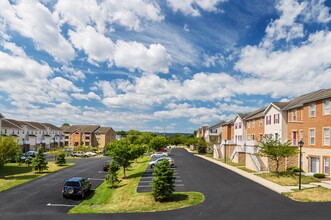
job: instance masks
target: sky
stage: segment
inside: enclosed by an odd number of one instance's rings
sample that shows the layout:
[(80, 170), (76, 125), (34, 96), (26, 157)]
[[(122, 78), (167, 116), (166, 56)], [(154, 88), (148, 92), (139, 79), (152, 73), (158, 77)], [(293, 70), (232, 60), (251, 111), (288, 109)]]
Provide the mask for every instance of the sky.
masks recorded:
[(331, 88), (331, 1), (315, 0), (244, 0), (74, 0), (44, 0), (14, 1), (0, 0), (0, 113), (7, 118), (29, 121), (48, 122), (61, 127), (62, 123), (77, 124), (94, 124), (113, 127), (116, 131), (133, 129), (142, 131), (191, 133), (203, 125), (209, 125), (232, 119), (236, 114), (253, 111), (274, 101), (286, 101), (302, 94), (325, 88)]

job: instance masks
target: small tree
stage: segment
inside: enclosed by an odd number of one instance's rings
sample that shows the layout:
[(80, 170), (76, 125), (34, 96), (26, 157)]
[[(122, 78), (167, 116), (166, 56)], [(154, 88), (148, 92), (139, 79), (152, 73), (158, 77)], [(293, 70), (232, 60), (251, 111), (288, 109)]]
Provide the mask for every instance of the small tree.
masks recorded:
[(172, 169), (170, 169), (170, 164), (168, 160), (163, 160), (163, 161), (157, 164), (154, 168), (154, 172), (155, 178), (153, 178), (152, 193), (153, 196), (155, 201), (161, 201), (159, 202), (167, 201), (173, 198), (174, 186), (174, 173)]
[(138, 158), (137, 155), (136, 150), (135, 152), (136, 145), (130, 144), (129, 140), (123, 139), (122, 140), (110, 142), (106, 147), (109, 155), (112, 159), (123, 167), (123, 171), (124, 175), (123, 178), (126, 178), (126, 168), (128, 168), (134, 159)]
[(44, 153), (42, 147), (38, 147), (36, 155), (32, 162), (33, 171), (34, 170), (40, 172), (44, 171), (42, 170), (47, 170), (48, 168), (47, 164), (49, 163), (46, 160), (45, 154)]
[(2, 136), (0, 138), (0, 169), (10, 158), (14, 158), (18, 155), (16, 154), (20, 154), (21, 150), (20, 146), (16, 138), (14, 137), (8, 136), (10, 137)]
[(56, 162), (55, 163), (60, 166), (62, 166), (66, 164), (66, 160), (65, 155), (66, 154), (63, 153), (59, 154), (56, 158)]
[(151, 148), (157, 151), (161, 149), (166, 147), (168, 145), (168, 141), (166, 137), (162, 136), (159, 136), (152, 138), (150, 142), (150, 144)]
[(106, 180), (107, 184), (111, 187), (109, 188), (117, 188), (119, 183), (120, 183), (120, 180), (118, 178), (117, 172), (119, 169), (119, 167), (117, 163), (113, 160), (110, 162), (109, 171), (110, 173), (106, 175)]
[(31, 163), (32, 165), (33, 159), (31, 156), (28, 156), (25, 160), (25, 164), (29, 165), (27, 166), (30, 167)]
[(289, 157), (298, 153), (298, 149), (290, 145), (290, 141), (289, 141), (285, 143), (281, 143), (280, 140), (276, 139), (268, 139), (266, 140), (259, 143), (261, 143), (259, 155), (267, 157), (276, 162), (276, 173), (278, 177), (279, 175), (279, 167), (281, 159), (286, 159), (284, 158)]

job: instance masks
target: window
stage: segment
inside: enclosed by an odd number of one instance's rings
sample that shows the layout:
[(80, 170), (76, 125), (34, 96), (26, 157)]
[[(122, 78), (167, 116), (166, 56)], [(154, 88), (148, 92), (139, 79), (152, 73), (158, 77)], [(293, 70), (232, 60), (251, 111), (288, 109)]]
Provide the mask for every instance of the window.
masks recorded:
[(300, 130), (300, 138), (299, 136), (300, 139), (298, 140), (303, 140), (303, 130)]
[[(279, 124), (279, 114), (274, 114), (274, 124)], [(271, 116), (270, 115), (270, 117), (271, 117)], [(271, 120), (270, 119), (270, 121), (271, 121)]]
[(251, 137), (248, 133), (247, 138), (247, 140), (250, 141), (250, 137)]
[(252, 140), (255, 140), (255, 135), (253, 133), (252, 138)]
[(324, 128), (323, 131), (323, 135), (324, 139), (323, 142), (324, 146), (329, 146), (330, 144), (330, 129), (328, 128)]
[(310, 105), (310, 117), (315, 117), (315, 110), (316, 106), (314, 103)]
[(267, 115), (269, 116), (266, 116), (266, 125), (271, 124), (271, 115)]
[(325, 175), (329, 175), (330, 169), (330, 159), (327, 157), (326, 156), (323, 160), (323, 165), (324, 163), (323, 168), (323, 172)]
[(252, 123), (252, 128), (255, 128), (255, 120), (253, 120)]
[(250, 128), (250, 122), (249, 120), (247, 124), (248, 128)]
[(297, 119), (297, 112), (295, 111), (293, 111), (293, 121), (296, 121)]
[(241, 129), (241, 122), (238, 123), (238, 128)]
[(326, 100), (324, 104), (324, 115), (329, 115), (330, 113), (330, 100)]
[(260, 118), (259, 125), (259, 127), (262, 127), (262, 118)]
[(262, 141), (263, 139), (263, 134), (260, 133), (259, 136), (259, 141)]
[(235, 129), (237, 129), (237, 123), (235, 123)]
[(315, 143), (315, 129), (310, 129), (309, 131), (310, 135), (309, 140), (310, 145), (314, 145)]

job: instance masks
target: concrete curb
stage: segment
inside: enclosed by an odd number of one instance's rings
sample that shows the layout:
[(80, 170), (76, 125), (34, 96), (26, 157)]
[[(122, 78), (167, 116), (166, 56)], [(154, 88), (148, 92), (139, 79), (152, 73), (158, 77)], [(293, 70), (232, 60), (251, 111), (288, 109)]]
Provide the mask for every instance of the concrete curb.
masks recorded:
[[(280, 194), (288, 192), (293, 192), (292, 190), (284, 186), (281, 186), (277, 184), (260, 177), (253, 174), (249, 173), (237, 168), (226, 164), (211, 158), (201, 155), (196, 154), (194, 155), (204, 159), (214, 163), (225, 168), (234, 172), (246, 178), (251, 180)], [(193, 153), (193, 152), (187, 149), (189, 151), (187, 152)]]

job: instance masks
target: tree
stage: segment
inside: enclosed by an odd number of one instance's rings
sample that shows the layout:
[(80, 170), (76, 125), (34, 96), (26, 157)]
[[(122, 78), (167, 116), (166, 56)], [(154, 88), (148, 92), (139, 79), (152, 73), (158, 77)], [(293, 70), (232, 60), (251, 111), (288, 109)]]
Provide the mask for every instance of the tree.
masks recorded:
[(153, 196), (155, 201), (161, 201), (159, 202), (167, 201), (173, 198), (174, 186), (174, 171), (170, 168), (170, 164), (168, 160), (163, 160), (163, 161), (157, 164), (154, 168), (154, 172), (155, 178), (153, 178), (152, 193)]
[(63, 122), (62, 127), (70, 126), (70, 124), (68, 123), (64, 123)]
[(168, 145), (168, 141), (166, 137), (162, 136), (159, 136), (152, 138), (150, 142), (150, 144), (151, 148), (157, 151), (161, 149), (166, 147)]
[(66, 164), (65, 153), (63, 153), (59, 154), (56, 158), (56, 162), (55, 163), (60, 166), (62, 166)]
[(41, 146), (39, 147), (38, 147), (36, 155), (32, 162), (33, 171), (34, 170), (40, 172), (44, 171), (42, 170), (47, 170), (48, 168), (48, 164), (47, 166), (48, 162), (47, 163), (46, 159), (45, 155)]
[(3, 136), (5, 137), (0, 137), (0, 168), (11, 158), (15, 158), (17, 155), (21, 153), (21, 149), (19, 144), (16, 138), (15, 137), (7, 136), (9, 137)]
[(33, 157), (29, 156), (25, 159), (25, 162), (28, 166), (29, 168), (30, 166), (31, 165), (33, 161)]
[(175, 134), (177, 135), (173, 135), (169, 137), (168, 136), (169, 143), (172, 145), (180, 145), (185, 143), (186, 139), (187, 139), (185, 135), (181, 134)]
[(268, 139), (259, 143), (261, 143), (259, 154), (259, 155), (268, 157), (276, 163), (276, 173), (278, 177), (279, 175), (279, 168), (280, 162), (281, 160), (296, 154), (298, 153), (298, 149), (290, 145), (290, 141), (289, 141), (285, 143), (281, 143), (280, 140), (276, 139)]
[(137, 154), (135, 150), (136, 146), (132, 144), (127, 140), (123, 139), (118, 141), (110, 142), (106, 147), (109, 155), (112, 159), (123, 167), (124, 178), (126, 178), (126, 168), (128, 168), (132, 162), (133, 160), (137, 158)]
[(109, 171), (110, 173), (106, 175), (106, 181), (108, 185), (112, 188), (117, 188), (119, 183), (120, 183), (120, 180), (118, 179), (117, 172), (119, 169), (119, 167), (117, 163), (113, 160), (110, 162)]
[(124, 138), (127, 136), (127, 132), (126, 132), (122, 130), (122, 131), (115, 132), (118, 134), (116, 135), (119, 135)]

